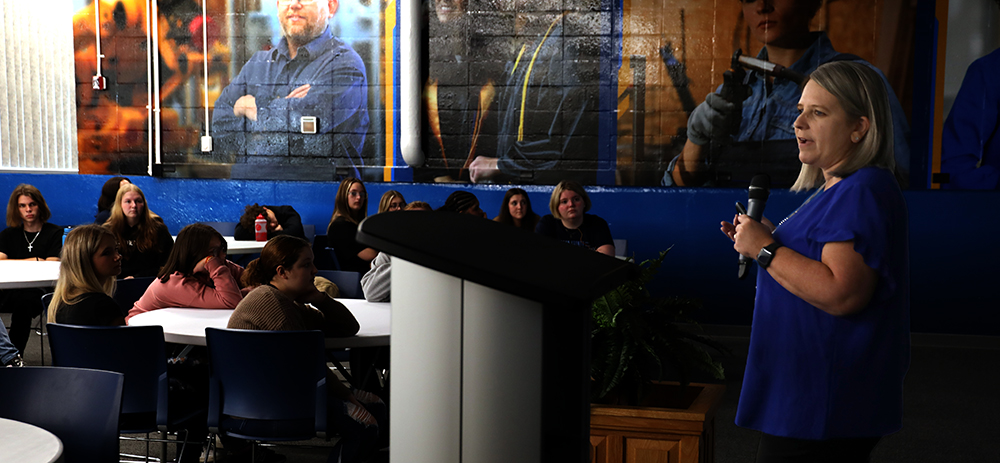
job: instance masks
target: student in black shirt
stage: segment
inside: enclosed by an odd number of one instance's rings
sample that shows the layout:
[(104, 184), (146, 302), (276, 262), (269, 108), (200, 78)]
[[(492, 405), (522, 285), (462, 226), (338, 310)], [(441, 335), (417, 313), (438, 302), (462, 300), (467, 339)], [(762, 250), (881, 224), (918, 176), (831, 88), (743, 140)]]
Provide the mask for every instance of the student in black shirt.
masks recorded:
[(149, 209), (145, 196), (139, 187), (133, 184), (123, 184), (118, 191), (111, 215), (104, 225), (113, 235), (122, 255), (122, 277), (143, 277), (156, 276), (168, 257), (173, 245), (173, 239), (163, 220)]
[(262, 215), (267, 221), (267, 239), (282, 235), (289, 235), (305, 239), (305, 235), (300, 215), (293, 207), (288, 205), (278, 206), (262, 206), (256, 203), (246, 206), (245, 210), (234, 230), (234, 240), (251, 241), (255, 240), (255, 220), (258, 215)]
[[(31, 185), (21, 184), (14, 189), (8, 203), (6, 221), (8, 227), (0, 233), (0, 260), (58, 261), (62, 244), (62, 228), (46, 222), (52, 216), (43, 197), (38, 189)], [(40, 314), (42, 308), (40, 299), (47, 289), (36, 288), (0, 290), (0, 305), (3, 311), (12, 313), (11, 324), (9, 328), (11, 342), (19, 351), (23, 352), (29, 336), (32, 318)]]
[(72, 229), (67, 236), (59, 277), (48, 311), (48, 321), (65, 324), (99, 326), (113, 326), (124, 325), (124, 314), (118, 305), (112, 298), (117, 278), (122, 268), (122, 259), (114, 236), (107, 228), (95, 225), (85, 225)]
[(536, 229), (537, 233), (571, 244), (588, 248), (610, 256), (615, 256), (614, 243), (607, 221), (595, 215), (585, 213), (590, 210), (591, 204), (589, 197), (584, 189), (578, 183), (571, 181), (562, 181), (555, 188), (550, 199), (550, 210), (553, 214), (544, 216), (539, 222)]
[(327, 234), (328, 246), (333, 248), (340, 266), (340, 270), (359, 272), (363, 274), (369, 270), (371, 262), (378, 252), (357, 242), (355, 237), (359, 223), (367, 217), (368, 198), (365, 187), (359, 179), (353, 177), (342, 180), (335, 199), (335, 208), (328, 226)]

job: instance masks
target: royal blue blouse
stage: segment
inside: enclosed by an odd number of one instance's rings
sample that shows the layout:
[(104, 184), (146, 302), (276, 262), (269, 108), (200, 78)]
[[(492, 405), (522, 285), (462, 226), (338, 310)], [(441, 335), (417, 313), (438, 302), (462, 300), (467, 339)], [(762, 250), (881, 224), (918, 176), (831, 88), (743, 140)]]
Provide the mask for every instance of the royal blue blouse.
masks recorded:
[(773, 237), (787, 247), (811, 259), (820, 260), (823, 247), (828, 242), (854, 241), (854, 248), (879, 277), (870, 304), (857, 313), (839, 318), (822, 311), (781, 287), (766, 271), (759, 271), (749, 354), (735, 424), (778, 436), (805, 439), (822, 439), (883, 436), (901, 428), (903, 379), (909, 364), (909, 285), (907, 212), (905, 202), (891, 171), (870, 167), (857, 171), (811, 199), (779, 225)]

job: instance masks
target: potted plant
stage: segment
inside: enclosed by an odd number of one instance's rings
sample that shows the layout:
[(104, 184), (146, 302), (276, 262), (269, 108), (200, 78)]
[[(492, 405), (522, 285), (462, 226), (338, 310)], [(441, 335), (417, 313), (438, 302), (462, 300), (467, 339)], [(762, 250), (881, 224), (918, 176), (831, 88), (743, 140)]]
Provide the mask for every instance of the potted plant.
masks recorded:
[[(700, 327), (689, 315), (701, 305), (695, 300), (675, 296), (655, 297), (649, 293), (648, 284), (654, 279), (669, 250), (655, 258), (641, 262), (638, 276), (594, 301), (593, 310), (591, 373), (591, 441), (597, 461), (643, 461), (646, 455), (650, 461), (712, 461), (714, 411), (720, 401), (724, 385), (689, 383), (694, 372), (706, 373), (717, 379), (725, 378), (721, 362), (713, 358), (709, 349), (723, 353), (728, 350), (722, 345), (700, 334)], [(664, 382), (664, 378), (677, 380)]]

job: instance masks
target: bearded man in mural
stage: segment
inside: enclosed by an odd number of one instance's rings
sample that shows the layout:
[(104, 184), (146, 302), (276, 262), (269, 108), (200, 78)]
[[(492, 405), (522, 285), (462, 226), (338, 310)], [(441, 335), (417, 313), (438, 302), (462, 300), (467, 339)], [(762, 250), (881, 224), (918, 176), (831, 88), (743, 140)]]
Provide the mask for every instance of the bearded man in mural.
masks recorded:
[(214, 151), (235, 154), (237, 163), (256, 164), (292, 164), (290, 157), (331, 157), (337, 167), (349, 167), (352, 176), (361, 176), (358, 169), (363, 166), (361, 154), (369, 124), (367, 101), (367, 79), (364, 65), (360, 57), (348, 44), (333, 36), (328, 22), (337, 12), (339, 0), (277, 0), (278, 19), (284, 36), (274, 49), (255, 53), (232, 82), (224, 89), (215, 103), (212, 119), (216, 146)]
[[(574, 24), (565, 13), (553, 15), (551, 11), (540, 11), (533, 15), (518, 13), (527, 18), (523, 27), (515, 32), (515, 53), (506, 66), (506, 82), (498, 91), (499, 97), (498, 114), (499, 122), (495, 156), (476, 156), (469, 165), (470, 179), (475, 182), (555, 184), (563, 180), (574, 180), (582, 184), (596, 183), (600, 148), (599, 125), (600, 53), (603, 37), (594, 37), (592, 31), (577, 31), (574, 35), (564, 30)], [(503, 10), (512, 1), (502, 0), (495, 3)]]
[[(742, 103), (742, 112), (735, 102), (725, 100), (723, 88), (711, 93), (690, 115), (687, 127), (687, 139), (682, 152), (670, 162), (662, 181), (663, 186), (745, 186), (734, 184), (735, 177), (750, 179), (754, 173), (764, 171), (772, 176), (772, 187), (788, 188), (794, 181), (801, 166), (793, 123), (799, 115), (797, 105), (803, 89), (799, 84), (787, 78), (767, 76), (756, 71), (747, 72), (742, 85), (749, 89), (749, 95)], [(894, 151), (898, 179), (905, 181), (910, 161), (908, 140), (909, 130), (905, 115), (895, 94), (881, 71), (857, 56), (838, 52), (824, 31), (810, 31), (810, 23), (823, 4), (823, 0), (741, 0), (743, 18), (752, 36), (765, 46), (756, 58), (778, 64), (798, 74), (807, 75), (823, 63), (842, 60), (856, 61), (872, 68), (881, 76), (889, 97), (894, 131)], [(721, 172), (730, 169), (737, 172)]]

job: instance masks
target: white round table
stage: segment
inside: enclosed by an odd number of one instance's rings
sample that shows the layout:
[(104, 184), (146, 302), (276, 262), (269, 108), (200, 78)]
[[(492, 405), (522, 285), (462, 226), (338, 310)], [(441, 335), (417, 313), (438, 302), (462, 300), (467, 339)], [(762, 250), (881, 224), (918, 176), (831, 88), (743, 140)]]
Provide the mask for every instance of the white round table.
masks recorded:
[[(158, 325), (163, 327), (165, 341), (181, 344), (205, 346), (205, 327), (226, 328), (233, 310), (219, 309), (165, 308), (136, 315), (128, 320), (128, 324), (136, 326)], [(363, 299), (344, 299), (338, 298), (337, 301), (342, 303), (352, 312), (359, 323), (360, 329), (356, 336), (340, 338), (326, 338), (326, 348), (370, 347), (385, 346), (390, 345), (390, 322), (391, 318), (390, 303), (367, 302)]]
[(4, 418), (0, 418), (0, 459), (7, 463), (62, 462), (63, 444), (56, 436), (46, 430), (30, 424)]

